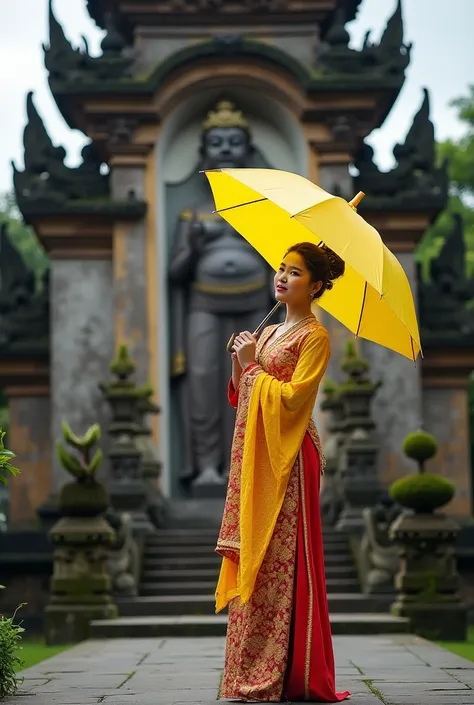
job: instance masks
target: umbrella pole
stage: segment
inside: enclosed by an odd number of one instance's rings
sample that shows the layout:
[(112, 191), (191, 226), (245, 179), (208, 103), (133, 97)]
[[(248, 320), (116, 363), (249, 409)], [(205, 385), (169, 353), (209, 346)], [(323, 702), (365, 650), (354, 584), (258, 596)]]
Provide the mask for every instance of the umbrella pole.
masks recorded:
[[(277, 302), (277, 303), (262, 321), (252, 335), (258, 336), (276, 311), (278, 310), (281, 305), (281, 302)], [(355, 210), (366, 194), (363, 192), (358, 192), (351, 201), (348, 202), (351, 207)], [(238, 334), (233, 334), (229, 340), (227, 346), (227, 352), (231, 353), (233, 348), (234, 341), (237, 335)]]
[[(254, 336), (258, 336), (271, 318), (274, 314), (280, 307), (282, 304), (282, 302), (277, 302), (276, 304), (260, 323), (253, 333)], [(228, 342), (227, 346), (227, 350), (229, 353), (232, 352), (234, 341), (238, 333), (234, 333), (231, 337)]]

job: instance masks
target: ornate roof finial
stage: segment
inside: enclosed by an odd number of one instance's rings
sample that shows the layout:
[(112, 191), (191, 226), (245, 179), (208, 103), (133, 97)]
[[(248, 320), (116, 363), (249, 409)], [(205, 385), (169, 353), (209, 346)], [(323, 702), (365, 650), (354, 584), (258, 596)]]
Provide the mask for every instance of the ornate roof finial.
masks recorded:
[(339, 7), (336, 11), (333, 22), (325, 38), (327, 42), (330, 46), (348, 46), (351, 37), (345, 27), (346, 21), (346, 12), (343, 7)]
[(460, 213), (456, 212), (452, 214), (453, 226), (451, 230), (448, 234), (438, 256), (432, 263), (432, 273), (435, 279), (439, 272), (450, 272), (452, 276), (461, 279), (465, 278), (466, 256), (466, 250), (464, 234), (464, 222)]
[(435, 132), (433, 123), (430, 118), (430, 101), (428, 89), (424, 87), (423, 92), (424, 96), (420, 108), (414, 117), (413, 122), (410, 128), (405, 141), (403, 144), (396, 144), (393, 150), (393, 154), (399, 162), (409, 155), (416, 155), (416, 168), (428, 170), (435, 168), (436, 164)]
[(119, 30), (117, 22), (117, 18), (114, 12), (109, 11), (105, 13), (105, 27), (107, 32), (101, 43), (101, 47), (104, 55), (120, 55), (126, 45), (125, 41)]
[(387, 62), (392, 63), (392, 73), (403, 72), (409, 64), (412, 44), (404, 44), (404, 27), (402, 11), (402, 0), (397, 0), (397, 4), (394, 13), (388, 21), (385, 29), (380, 40), (378, 50), (385, 58)]
[(50, 80), (63, 80), (67, 76), (71, 76), (80, 64), (84, 57), (79, 50), (73, 48), (66, 36), (61, 25), (58, 21), (53, 10), (53, 0), (49, 0), (49, 46), (43, 43), (44, 59), (46, 68), (49, 74)]
[(241, 111), (237, 110), (235, 105), (230, 101), (219, 101), (215, 110), (209, 112), (202, 126), (204, 131), (214, 128), (238, 128), (249, 131), (249, 123), (243, 115)]

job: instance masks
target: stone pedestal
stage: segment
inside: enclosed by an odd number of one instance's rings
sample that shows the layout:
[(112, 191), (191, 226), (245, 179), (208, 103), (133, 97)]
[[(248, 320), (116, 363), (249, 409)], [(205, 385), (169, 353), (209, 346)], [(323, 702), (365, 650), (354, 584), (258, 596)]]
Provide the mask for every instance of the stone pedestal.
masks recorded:
[(369, 431), (359, 427), (350, 432), (344, 450), (346, 456), (342, 478), (342, 488), (344, 504), (337, 526), (338, 530), (345, 533), (361, 535), (364, 530), (363, 510), (376, 504), (380, 496), (381, 488), (377, 478), (376, 469), (377, 448)]
[(45, 637), (47, 645), (68, 644), (84, 640), (89, 637), (89, 624), (91, 620), (113, 618), (117, 616), (117, 610), (110, 597), (111, 583), (107, 570), (108, 548), (114, 538), (114, 531), (102, 516), (94, 517), (65, 517), (58, 522), (49, 534), (54, 548), (54, 565), (51, 583), (51, 599), (45, 610)]
[(154, 531), (154, 527), (149, 518), (147, 511), (147, 489), (142, 472), (142, 459), (138, 441), (141, 431), (138, 421), (138, 406), (140, 399), (140, 392), (131, 378), (135, 370), (135, 365), (131, 360), (126, 346), (120, 346), (116, 357), (110, 366), (114, 379), (108, 384), (101, 384), (100, 388), (110, 407), (112, 418), (109, 428), (110, 444), (109, 458), (110, 466), (109, 491), (112, 508), (120, 513), (124, 512), (131, 515), (133, 536), (137, 537)]
[(414, 514), (404, 513), (399, 516), (392, 525), (390, 531), (391, 537), (399, 548), (400, 570), (396, 577), (397, 598), (392, 607), (393, 614), (409, 618), (414, 632), (424, 637), (437, 640), (457, 641), (466, 639), (467, 621), (467, 608), (461, 601), (458, 593), (459, 581), (456, 565), (455, 543), (459, 529), (457, 524), (451, 519), (441, 514)]
[(148, 515), (155, 527), (160, 528), (167, 526), (169, 516), (169, 508), (168, 503), (163, 494), (161, 484), (162, 464), (152, 439), (152, 432), (148, 422), (147, 416), (152, 415), (156, 416), (161, 412), (160, 407), (152, 401), (153, 393), (152, 387), (148, 384), (139, 390), (139, 397), (137, 405), (137, 417), (139, 432), (136, 441), (137, 447), (141, 455), (141, 471), (146, 490)]
[(218, 500), (226, 497), (227, 487), (227, 483), (225, 479), (217, 474), (215, 471), (204, 471), (191, 485), (192, 498), (199, 500)]
[(120, 437), (116, 438), (109, 454), (110, 462), (110, 473), (109, 492), (112, 507), (119, 513), (123, 512), (130, 513), (132, 520), (132, 528), (134, 536), (138, 536), (150, 533), (154, 530), (147, 513), (147, 494), (145, 485), (141, 476), (141, 457), (139, 451), (135, 448), (132, 438), (124, 432)]
[(340, 394), (339, 387), (332, 380), (327, 379), (323, 389), (324, 397), (321, 403), (321, 412), (327, 415), (326, 427), (328, 434), (324, 446), (324, 452), (326, 460), (326, 467), (322, 483), (320, 502), (322, 518), (324, 524), (332, 527), (336, 524), (343, 506), (341, 464), (341, 449), (343, 445), (345, 436), (344, 431), (344, 406)]
[(342, 364), (342, 368), (348, 376), (348, 380), (341, 386), (341, 399), (343, 404), (344, 420), (342, 427), (345, 437), (341, 450), (340, 460), (343, 501), (343, 508), (337, 524), (338, 531), (360, 536), (364, 529), (363, 510), (376, 504), (380, 497), (381, 489), (377, 473), (378, 445), (375, 440), (374, 431), (375, 424), (371, 416), (371, 401), (379, 385), (371, 381), (367, 371), (369, 367), (366, 361), (358, 355), (355, 343), (348, 343)]

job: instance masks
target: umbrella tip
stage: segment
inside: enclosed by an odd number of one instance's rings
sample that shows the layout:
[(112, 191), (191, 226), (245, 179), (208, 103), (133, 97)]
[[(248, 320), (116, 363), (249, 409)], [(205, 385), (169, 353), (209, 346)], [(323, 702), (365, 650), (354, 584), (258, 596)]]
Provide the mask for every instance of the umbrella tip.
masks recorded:
[(365, 193), (361, 191), (360, 191), (349, 201), (349, 205), (354, 209), (356, 209), (360, 202), (361, 202), (365, 195)]

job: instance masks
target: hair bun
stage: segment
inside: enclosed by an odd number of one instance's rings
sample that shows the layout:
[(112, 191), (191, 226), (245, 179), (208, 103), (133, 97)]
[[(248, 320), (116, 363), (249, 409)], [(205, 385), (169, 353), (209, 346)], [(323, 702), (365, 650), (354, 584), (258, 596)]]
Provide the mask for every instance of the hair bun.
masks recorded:
[(328, 260), (329, 268), (329, 280), (326, 289), (329, 290), (333, 287), (333, 280), (337, 279), (343, 275), (345, 271), (345, 264), (343, 260), (331, 249), (327, 246), (323, 244), (322, 248), (325, 252)]

